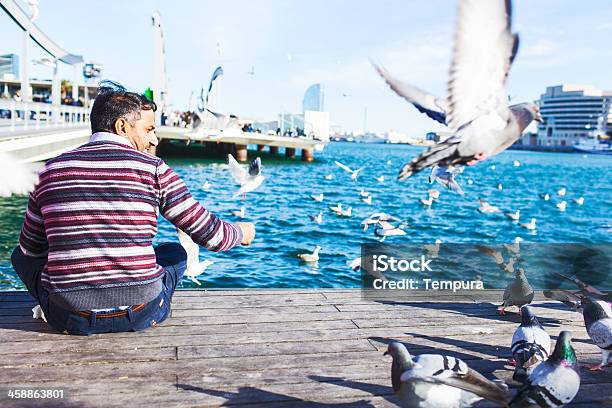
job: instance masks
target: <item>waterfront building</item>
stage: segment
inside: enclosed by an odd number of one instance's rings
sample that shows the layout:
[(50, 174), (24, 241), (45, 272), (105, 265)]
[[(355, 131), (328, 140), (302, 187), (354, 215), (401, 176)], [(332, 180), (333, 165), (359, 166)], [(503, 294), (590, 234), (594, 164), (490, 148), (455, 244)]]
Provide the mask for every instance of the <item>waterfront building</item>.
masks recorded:
[(612, 136), (612, 114), (610, 110), (612, 99), (612, 91), (602, 91), (589, 86), (567, 85), (549, 86), (541, 96), (538, 102), (544, 122), (538, 125), (536, 138), (526, 132), (521, 139), (521, 145), (530, 146), (536, 145), (543, 148), (553, 147), (570, 147), (581, 139), (588, 137), (595, 137), (606, 138)]
[(302, 113), (304, 113), (307, 111), (324, 111), (324, 93), (322, 85), (317, 83), (310, 86), (306, 91), (303, 98)]
[(5, 54), (0, 56), (0, 79), (14, 80), (19, 78), (19, 59), (18, 55), (14, 54)]

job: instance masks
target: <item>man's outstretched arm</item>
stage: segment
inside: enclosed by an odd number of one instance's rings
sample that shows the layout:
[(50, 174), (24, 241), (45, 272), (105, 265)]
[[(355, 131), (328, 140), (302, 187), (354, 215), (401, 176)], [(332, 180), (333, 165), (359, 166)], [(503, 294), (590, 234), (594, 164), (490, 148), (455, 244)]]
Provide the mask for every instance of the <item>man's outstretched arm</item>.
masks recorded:
[(195, 243), (208, 249), (216, 252), (228, 250), (240, 244), (243, 240), (243, 232), (239, 225), (226, 222), (204, 208), (199, 202), (194, 199), (183, 182), (177, 174), (162, 161), (157, 170), (157, 176), (160, 189), (160, 213), (178, 228), (188, 234)]

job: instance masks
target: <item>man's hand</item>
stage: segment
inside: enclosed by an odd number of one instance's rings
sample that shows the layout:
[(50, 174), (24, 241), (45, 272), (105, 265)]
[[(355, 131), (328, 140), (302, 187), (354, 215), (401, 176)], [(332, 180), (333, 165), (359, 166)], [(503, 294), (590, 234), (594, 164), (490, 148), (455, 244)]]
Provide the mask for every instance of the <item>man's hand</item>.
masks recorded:
[(241, 228), (243, 237), (241, 243), (243, 245), (250, 245), (253, 240), (254, 240), (255, 234), (255, 227), (253, 223), (247, 222), (237, 222), (236, 225), (237, 225)]

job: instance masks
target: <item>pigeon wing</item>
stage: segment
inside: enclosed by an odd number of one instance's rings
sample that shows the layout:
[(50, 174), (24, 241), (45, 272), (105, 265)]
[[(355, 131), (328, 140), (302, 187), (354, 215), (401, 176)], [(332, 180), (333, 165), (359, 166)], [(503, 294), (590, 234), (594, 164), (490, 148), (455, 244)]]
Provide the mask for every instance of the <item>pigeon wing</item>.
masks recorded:
[(490, 0), (486, 1), (470, 0), (462, 0), (459, 5), (458, 20), (454, 40), (454, 46), (448, 86), (449, 108), (447, 112), (447, 122), (450, 129), (456, 131), (478, 118), (481, 125), (489, 129), (505, 129), (510, 112), (507, 106), (506, 79), (515, 53), (518, 47), (517, 37), (510, 33), (511, 17), (511, 0)]
[(405, 83), (394, 78), (382, 67), (373, 63), (376, 70), (389, 86), (395, 92), (409, 102), (413, 104), (418, 111), (425, 114), (432, 119), (442, 124), (446, 125), (446, 121), (447, 101), (436, 97), (425, 92), (407, 83)]
[(246, 169), (236, 161), (234, 157), (230, 154), (228, 154), (228, 164), (230, 173), (234, 179), (238, 184), (243, 185), (246, 181), (248, 177), (248, 173)]
[(497, 402), (507, 407), (506, 397), (507, 399), (507, 388), (503, 384), (499, 384), (489, 380), (476, 371), (468, 367), (466, 374), (456, 373), (451, 376), (443, 378), (435, 378), (436, 382), (467, 391), (477, 395), (488, 400)]

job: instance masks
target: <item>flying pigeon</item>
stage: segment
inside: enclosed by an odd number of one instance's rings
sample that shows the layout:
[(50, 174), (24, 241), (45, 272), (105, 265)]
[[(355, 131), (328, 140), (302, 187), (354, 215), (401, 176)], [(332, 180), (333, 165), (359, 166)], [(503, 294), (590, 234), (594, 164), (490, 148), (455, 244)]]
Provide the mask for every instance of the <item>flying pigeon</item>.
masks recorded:
[(461, 0), (459, 4), (458, 17), (454, 39), (454, 46), (449, 78), (447, 99), (440, 99), (406, 83), (401, 82), (392, 77), (381, 67), (374, 65), (378, 72), (394, 91), (432, 119), (444, 124), (451, 130), (452, 136), (433, 146), (402, 168), (398, 179), (405, 179), (426, 168), (436, 165), (445, 166), (461, 164), (471, 165), (501, 152), (514, 143), (533, 120), (542, 121), (538, 107), (532, 103), (524, 103), (508, 106), (506, 86), (508, 74), (518, 49), (519, 35), (511, 33), (511, 0), (491, 0), (487, 1)]
[(533, 369), (542, 362), (548, 359), (551, 347), (551, 339), (529, 307), (524, 305), (521, 309), (522, 315), (522, 321), (519, 327), (515, 331), (512, 338), (511, 351), (513, 356), (515, 367), (513, 378), (516, 381), (524, 382)]
[(461, 166), (436, 166), (438, 165), (432, 167), (432, 170), (429, 177), (429, 183), (431, 184), (436, 181), (450, 190), (456, 192), (461, 195), (465, 195), (461, 187), (455, 179), (456, 176), (462, 173), (464, 168)]
[(521, 314), (520, 308), (525, 305), (531, 303), (534, 297), (534, 289), (529, 283), (526, 277), (525, 272), (522, 268), (516, 268), (515, 277), (512, 282), (509, 283), (505, 289), (503, 297), (503, 302), (500, 311), (501, 316), (505, 314), (505, 309), (511, 306), (515, 306), (519, 307), (519, 314)]
[(13, 156), (5, 153), (0, 153), (0, 197), (9, 197), (13, 194), (20, 195), (26, 194), (33, 190), (35, 186), (38, 182), (38, 178), (37, 174), (25, 165), (21, 163)]
[(515, 408), (541, 407), (548, 408), (560, 407), (571, 402), (579, 390), (580, 384), (580, 374), (576, 354), (571, 344), (571, 333), (567, 331), (562, 331), (559, 336), (552, 355), (544, 362), (538, 365), (527, 378), (527, 383), (510, 402), (510, 407)]
[(591, 371), (603, 371), (603, 367), (607, 365), (612, 353), (612, 309), (607, 301), (599, 300), (594, 300), (589, 297), (584, 297), (582, 301), (583, 316), (586, 329), (593, 343), (601, 349), (602, 353), (602, 360), (600, 364), (587, 366)]
[(563, 303), (567, 306), (573, 311), (582, 313), (582, 300), (580, 296), (570, 291), (560, 289), (556, 290), (544, 290), (543, 295), (547, 298), (558, 301)]
[(510, 256), (507, 262), (504, 259), (503, 254), (499, 251), (493, 248), (487, 246), (481, 245), (475, 245), (478, 251), (485, 254), (489, 256), (494, 260), (501, 272), (510, 273), (515, 273), (514, 265), (519, 259), (515, 257)]
[(496, 383), (487, 379), (479, 373), (469, 368), (465, 362), (457, 358), (442, 355), (428, 354), (422, 354), (413, 358), (403, 344), (393, 341), (383, 355), (391, 355), (393, 359), (391, 373), (392, 387), (399, 400), (402, 407), (418, 408), (423, 407), (467, 407), (484, 398), (498, 403), (507, 407), (505, 399), (508, 388), (502, 383)]
[(201, 284), (198, 278), (208, 267), (215, 262), (209, 260), (199, 261), (199, 245), (194, 242), (185, 232), (177, 228), (178, 235), (180, 244), (185, 250), (187, 254), (187, 267), (184, 273), (184, 276), (198, 285), (202, 285)]
[(240, 189), (234, 194), (234, 197), (238, 196), (242, 194), (244, 200), (246, 197), (246, 193), (251, 192), (261, 185), (265, 178), (261, 173), (261, 159), (258, 157), (251, 161), (248, 167), (240, 165), (231, 154), (228, 154), (228, 167), (231, 174), (235, 181), (240, 185)]

